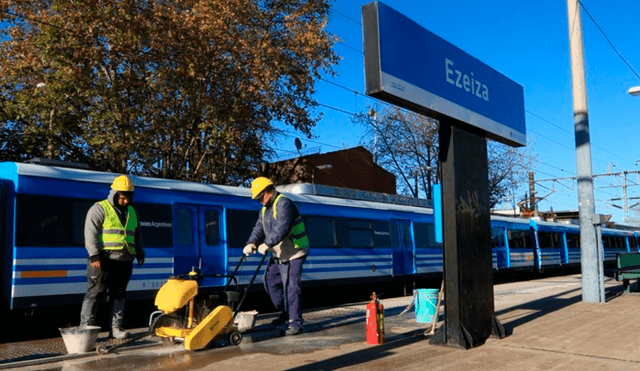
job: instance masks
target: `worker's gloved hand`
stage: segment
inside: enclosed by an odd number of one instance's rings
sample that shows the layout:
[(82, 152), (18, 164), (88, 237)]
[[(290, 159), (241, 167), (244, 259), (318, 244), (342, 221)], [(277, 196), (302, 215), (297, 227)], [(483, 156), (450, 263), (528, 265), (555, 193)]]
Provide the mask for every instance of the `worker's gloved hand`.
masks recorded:
[(245, 246), (243, 250), (243, 254), (247, 256), (256, 252), (257, 248), (255, 244), (251, 243)]
[(99, 255), (96, 255), (89, 258), (92, 266), (97, 269), (101, 269), (101, 260)]
[(143, 254), (138, 254), (136, 255), (137, 263), (138, 267), (142, 266), (145, 260), (145, 255)]
[(260, 254), (265, 255), (269, 249), (269, 246), (263, 243), (258, 247), (258, 251)]

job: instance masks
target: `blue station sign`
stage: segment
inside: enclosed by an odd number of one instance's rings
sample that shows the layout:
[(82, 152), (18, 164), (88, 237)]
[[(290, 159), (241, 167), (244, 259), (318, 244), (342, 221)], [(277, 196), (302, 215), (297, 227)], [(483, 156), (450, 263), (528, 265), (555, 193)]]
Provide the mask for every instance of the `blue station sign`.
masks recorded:
[(526, 146), (526, 136), (523, 87), (467, 53), (434, 34), (385, 4), (378, 2), (372, 2), (362, 7), (366, 94), (432, 117), (444, 115), (485, 131), (489, 138), (514, 146)]

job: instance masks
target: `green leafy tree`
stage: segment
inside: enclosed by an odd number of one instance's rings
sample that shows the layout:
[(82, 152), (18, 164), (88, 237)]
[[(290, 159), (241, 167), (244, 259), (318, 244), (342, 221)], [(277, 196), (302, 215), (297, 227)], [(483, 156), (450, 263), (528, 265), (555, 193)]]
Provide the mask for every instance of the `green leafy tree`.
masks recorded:
[(239, 184), (252, 177), (270, 148), (268, 144), (275, 132), (272, 122), (281, 122), (308, 136), (320, 117), (313, 114), (315, 83), (322, 73), (332, 74), (337, 58), (333, 48), (334, 37), (324, 30), (330, 0), (270, 0), (92, 1), (57, 0), (44, 2), (0, 0), (0, 13), (7, 23), (0, 35), (0, 139), (6, 140), (0, 149), (3, 161), (40, 157), (85, 162), (100, 170), (227, 184)]

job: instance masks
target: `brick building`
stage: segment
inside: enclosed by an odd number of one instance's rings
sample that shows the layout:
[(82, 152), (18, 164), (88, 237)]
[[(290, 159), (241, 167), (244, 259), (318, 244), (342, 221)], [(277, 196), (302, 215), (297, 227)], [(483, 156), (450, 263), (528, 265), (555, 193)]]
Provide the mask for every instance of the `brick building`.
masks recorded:
[(273, 179), (276, 184), (301, 183), (312, 183), (391, 194), (396, 194), (396, 179), (393, 174), (385, 170), (374, 162), (372, 153), (363, 147), (357, 147), (321, 154), (309, 155), (283, 161), (265, 164), (262, 169), (264, 175)]

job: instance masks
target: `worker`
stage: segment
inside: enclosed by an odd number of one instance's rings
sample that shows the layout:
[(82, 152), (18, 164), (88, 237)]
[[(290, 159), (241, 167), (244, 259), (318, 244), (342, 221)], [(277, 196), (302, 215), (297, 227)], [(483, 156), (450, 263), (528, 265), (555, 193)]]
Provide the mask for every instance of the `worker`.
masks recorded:
[(132, 201), (134, 188), (132, 180), (127, 175), (122, 175), (115, 178), (111, 186), (111, 190), (106, 200), (95, 203), (89, 210), (86, 217), (84, 230), (85, 244), (88, 254), (87, 274), (88, 286), (82, 305), (80, 326), (95, 326), (98, 307), (108, 290), (111, 313), (111, 330), (109, 336), (118, 339), (127, 339), (131, 334), (123, 329), (123, 320), (126, 288), (132, 273), (134, 259), (136, 259), (139, 267), (144, 263), (145, 257), (140, 235), (138, 218), (134, 208), (130, 205)]
[(264, 274), (264, 282), (265, 288), (273, 304), (280, 313), (279, 317), (272, 322), (277, 326), (288, 323), (284, 335), (291, 336), (303, 332), (303, 323), (301, 303), (301, 291), (302, 269), (309, 250), (309, 242), (305, 227), (297, 207), (291, 200), (276, 191), (272, 181), (264, 177), (258, 177), (253, 181), (251, 186), (252, 198), (260, 201), (263, 206), (251, 234), (243, 251), (245, 255), (253, 254), (257, 251), (264, 255), (270, 251), (271, 255)]

